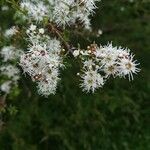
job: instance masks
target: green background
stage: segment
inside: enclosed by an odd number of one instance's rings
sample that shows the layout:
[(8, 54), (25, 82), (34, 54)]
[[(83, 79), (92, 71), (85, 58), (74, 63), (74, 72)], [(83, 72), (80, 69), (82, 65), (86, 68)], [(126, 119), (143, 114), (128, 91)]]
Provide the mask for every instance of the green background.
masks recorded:
[[(81, 47), (85, 47), (89, 44), (94, 41), (98, 44), (107, 44), (108, 41), (113, 41), (113, 45), (120, 45), (130, 48), (136, 56), (136, 58), (140, 63), (141, 72), (137, 75), (134, 76), (134, 81), (130, 82), (126, 79), (111, 79), (106, 83), (102, 89), (97, 90), (95, 94), (84, 94), (79, 87), (79, 82), (76, 74), (79, 68), (71, 56), (66, 60), (69, 64), (67, 69), (62, 72), (62, 79), (55, 96), (50, 96), (47, 98), (40, 97), (32, 84), (31, 86), (31, 80), (24, 77), (19, 83), (19, 89), (14, 90), (7, 98), (7, 105), (10, 106), (16, 107), (18, 113), (8, 113), (0, 114), (5, 124), (0, 129), (0, 150), (149, 150), (150, 148), (150, 72), (149, 68), (150, 52), (150, 1), (134, 0), (133, 4), (126, 0), (103, 0), (98, 6), (96, 12), (92, 17), (92, 27), (94, 31), (101, 29), (103, 30), (103, 35), (96, 37), (86, 32), (83, 36), (72, 33), (70, 39), (73, 45), (80, 43)], [(7, 28), (13, 25), (14, 20), (12, 16), (14, 11), (12, 8), (9, 12), (4, 12), (0, 11), (0, 24), (3, 29)], [(1, 0), (1, 5), (5, 5), (5, 0)], [(4, 44), (1, 40), (0, 44), (1, 48)], [(87, 35), (89, 36), (87, 41)]]

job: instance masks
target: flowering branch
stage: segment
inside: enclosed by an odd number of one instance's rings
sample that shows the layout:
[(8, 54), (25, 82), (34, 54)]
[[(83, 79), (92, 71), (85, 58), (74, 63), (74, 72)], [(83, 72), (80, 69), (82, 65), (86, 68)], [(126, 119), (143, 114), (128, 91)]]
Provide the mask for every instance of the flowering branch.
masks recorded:
[[(115, 78), (118, 77), (123, 78), (127, 77), (131, 80), (133, 80), (133, 74), (137, 74), (140, 70), (138, 67), (139, 63), (135, 60), (133, 55), (128, 48), (115, 47), (110, 43), (107, 45), (101, 46), (103, 45), (98, 46), (95, 42), (84, 49), (82, 49), (79, 47), (73, 49), (68, 43), (61, 32), (60, 33), (59, 28), (62, 28), (66, 30), (71, 30), (71, 33), (82, 35), (84, 38), (86, 35), (75, 30), (70, 27), (75, 26), (77, 27), (77, 24), (81, 24), (91, 35), (95, 35), (95, 34), (91, 27), (90, 20), (89, 16), (93, 13), (96, 6), (96, 2), (101, 0), (42, 0), (44, 1), (36, 0), (22, 0), (18, 5), (14, 0), (12, 1), (7, 0), (11, 5), (17, 7), (15, 8), (21, 12), (20, 17), (24, 20), (23, 29), (22, 30), (26, 32), (26, 36), (23, 35), (19, 40), (19, 47), (23, 47), (21, 49), (17, 49), (11, 42), (10, 46), (4, 46), (0, 53), (3, 59), (3, 63), (6, 64), (0, 67), (1, 75), (3, 76), (7, 76), (8, 80), (0, 85), (0, 89), (7, 94), (9, 94), (12, 87), (17, 85), (18, 81), (20, 78), (20, 71), (17, 66), (18, 62), (21, 67), (22, 67), (24, 74), (28, 74), (31, 78), (37, 85), (38, 90), (39, 94), (46, 96), (56, 93), (58, 83), (60, 80), (60, 71), (65, 68), (64, 59), (69, 52), (74, 56), (75, 60), (79, 61), (81, 65), (80, 70), (77, 74), (81, 81), (80, 86), (84, 92), (95, 92), (99, 88), (103, 87), (107, 80), (111, 77)], [(5, 31), (4, 36), (5, 38), (11, 40), (18, 35), (18, 28), (13, 27)], [(28, 44), (27, 46), (21, 45), (22, 41)], [(101, 29), (96, 36), (100, 36), (102, 33)], [(64, 49), (68, 51), (64, 55)], [(45, 24), (45, 20), (50, 22), (46, 23)], [(24, 25), (26, 22), (28, 26)]]

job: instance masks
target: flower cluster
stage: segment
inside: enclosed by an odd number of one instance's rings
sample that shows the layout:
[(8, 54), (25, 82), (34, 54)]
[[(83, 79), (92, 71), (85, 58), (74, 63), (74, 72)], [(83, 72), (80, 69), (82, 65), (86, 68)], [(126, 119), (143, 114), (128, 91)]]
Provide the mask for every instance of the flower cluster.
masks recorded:
[[(114, 77), (127, 77), (131, 80), (133, 80), (133, 75), (140, 71), (137, 66), (140, 65), (134, 60), (134, 56), (129, 49), (120, 47), (114, 47), (110, 44), (98, 47), (95, 43), (88, 46), (86, 50), (82, 50), (79, 48), (73, 52), (74, 47), (72, 46), (71, 41), (67, 42), (66, 40), (71, 33), (70, 32), (71, 28), (82, 27), (91, 30), (89, 16), (93, 14), (96, 7), (96, 2), (101, 1), (99, 0), (28, 0), (21, 0), (18, 7), (19, 12), (17, 11), (22, 20), (26, 20), (25, 26), (21, 27), (20, 25), (11, 27), (11, 28), (6, 30), (3, 35), (7, 41), (12, 42), (16, 42), (19, 36), (20, 42), (9, 44), (8, 43), (0, 50), (0, 56), (3, 58), (1, 62), (5, 64), (0, 67), (1, 75), (3, 76), (7, 76), (7, 80), (0, 86), (1, 91), (9, 93), (12, 86), (16, 84), (19, 79), (19, 71), (17, 67), (18, 59), (20, 59), (19, 65), (22, 67), (24, 73), (30, 76), (33, 82), (37, 83), (38, 92), (42, 95), (47, 96), (51, 94), (55, 94), (60, 77), (60, 69), (64, 67), (63, 59), (72, 52), (75, 58), (81, 61), (81, 72), (77, 74), (80, 76), (82, 82), (80, 85), (83, 91), (89, 92), (93, 92), (97, 89), (103, 86), (110, 76)], [(98, 30), (96, 35), (94, 31), (89, 33), (98, 37), (103, 34), (102, 30)], [(20, 47), (25, 50), (20, 50), (15, 46)], [(30, 25), (26, 30), (26, 26), (30, 24)], [(15, 1), (11, 2), (15, 4)]]
[(14, 46), (10, 45), (11, 46), (6, 46), (2, 48), (0, 53), (3, 58), (3, 60), (1, 61), (5, 62), (15, 60), (19, 58), (22, 53), (22, 50), (16, 49)]
[(7, 38), (11, 38), (13, 35), (17, 34), (18, 31), (16, 27), (14, 26), (12, 26), (12, 27), (6, 30), (4, 34), (5, 37)]
[[(11, 45), (8, 46), (6, 46), (2, 47), (1, 52), (0, 50), (0, 55), (2, 63), (2, 65), (0, 67), (0, 77), (3, 77), (4, 79), (4, 80), (0, 85), (0, 91), (4, 92), (8, 94), (13, 86), (16, 86), (18, 81), (20, 78), (20, 72), (17, 66), (16, 60), (17, 62), (21, 54), (22, 54), (22, 50), (15, 47)], [(16, 27), (14, 26), (6, 30), (3, 34), (6, 39), (11, 39), (18, 31)]]
[(117, 77), (124, 77), (128, 76), (129, 80), (133, 80), (133, 74), (135, 74), (141, 70), (138, 67), (137, 69), (137, 65), (139, 65), (136, 60), (133, 60), (134, 56), (130, 51), (129, 49), (120, 47), (113, 47), (112, 44), (107, 44), (109, 45), (99, 47), (95, 44), (93, 44), (89, 46), (88, 47), (86, 51), (79, 50), (75, 50), (73, 53), (74, 56), (80, 58), (82, 63), (82, 73), (79, 73), (82, 75), (80, 75), (82, 79), (81, 87), (83, 88), (83, 91), (87, 91), (88, 92), (92, 91), (93, 92), (98, 88), (103, 86), (106, 81), (110, 76)]
[(18, 68), (12, 65), (4, 65), (0, 67), (1, 75), (5, 75), (6, 76), (13, 81), (16, 82), (18, 81), (20, 77), (19, 78), (19, 74), (20, 72)]
[[(16, 64), (3, 64), (5, 65), (1, 65), (0, 68), (0, 75), (2, 78), (3, 76), (5, 80), (0, 84), (0, 89), (1, 91), (6, 93), (8, 94), (13, 86), (16, 86), (18, 81), (20, 78), (20, 71), (16, 66)], [(5, 56), (3, 60), (5, 61)], [(10, 58), (9, 59), (10, 61)]]
[(17, 82), (20, 78), (20, 71), (16, 66), (12, 65), (4, 65), (0, 67), (1, 76), (3, 76), (7, 77), (7, 80), (0, 85), (0, 90), (6, 93), (9, 93), (11, 88), (15, 85), (17, 85)]
[(32, 0), (24, 0), (20, 3), (22, 9), (27, 11), (28, 16), (36, 21), (41, 21), (45, 18), (47, 18), (51, 21), (55, 22), (58, 25), (63, 26), (73, 24), (79, 21), (88, 29), (90, 28), (90, 22), (89, 15), (94, 12), (93, 11), (96, 7), (95, 2), (101, 0), (50, 0), (46, 1)]
[(55, 94), (57, 86), (57, 84), (59, 80), (59, 68), (63, 67), (61, 53), (61, 47), (60, 42), (56, 39), (50, 39), (45, 33), (44, 35), (44, 30), (43, 28), (37, 29), (37, 26), (33, 25), (31, 25), (29, 29), (27, 30), (28, 38), (29, 42), (30, 40), (30, 44), (27, 53), (26, 53), (22, 55), (20, 60), (20, 64), (23, 69), (24, 72), (31, 76), (32, 80), (36, 82), (38, 85), (38, 90), (40, 94), (47, 96), (50, 94)]

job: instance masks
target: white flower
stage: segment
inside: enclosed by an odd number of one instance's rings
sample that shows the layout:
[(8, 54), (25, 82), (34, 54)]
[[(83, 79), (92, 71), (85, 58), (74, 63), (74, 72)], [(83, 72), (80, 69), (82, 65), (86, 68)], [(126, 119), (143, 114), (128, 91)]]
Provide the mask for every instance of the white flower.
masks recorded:
[(0, 90), (8, 94), (9, 93), (11, 88), (11, 83), (13, 82), (9, 81), (4, 82), (1, 86), (0, 84)]
[(18, 31), (14, 25), (12, 28), (11, 26), (11, 28), (6, 30), (4, 34), (5, 37), (9, 38), (16, 34)]
[(60, 41), (54, 38), (55, 39), (49, 39), (47, 43), (47, 50), (51, 53), (56, 54), (60, 54), (62, 48), (61, 47)]
[(84, 70), (84, 72), (81, 76), (82, 80), (81, 86), (83, 89), (83, 91), (87, 91), (87, 92), (91, 91), (94, 92), (95, 90), (96, 89), (100, 87), (104, 84), (104, 78), (106, 82), (111, 75), (113, 76), (111, 77), (123, 77), (128, 76), (129, 78), (129, 80), (133, 79), (133, 74), (139, 73), (140, 69), (136, 67), (140, 64), (135, 60), (133, 60), (133, 55), (131, 54), (129, 49), (120, 47), (113, 47), (112, 44), (108, 44), (108, 45), (102, 47), (96, 47), (93, 49), (92, 45), (90, 46), (88, 46), (88, 50), (92, 52), (86, 56), (86, 59), (82, 58), (84, 59), (81, 58), (82, 62), (82, 68), (80, 69)]
[(42, 34), (44, 34), (44, 29), (42, 27), (40, 30), (39, 28), (39, 33)]
[[(29, 51), (21, 56), (20, 61), (20, 65), (25, 73), (26, 73), (31, 76), (32, 81), (36, 82), (38, 86), (37, 85), (38, 91), (39, 93), (45, 96), (47, 96), (51, 94), (55, 94), (57, 86), (58, 80), (59, 82), (59, 69), (64, 66), (63, 63), (63, 61), (61, 55), (60, 56), (61, 48), (60, 41), (59, 41), (56, 39), (52, 39), (48, 37), (48, 36), (44, 34), (44, 29), (42, 28), (38, 29), (38, 28), (33, 32), (28, 33), (29, 39), (28, 37), (28, 41), (30, 41), (32, 45), (29, 45), (28, 49)], [(42, 34), (43, 35), (39, 35), (39, 32)], [(38, 32), (35, 31), (40, 31)]]
[(3, 61), (6, 62), (9, 60), (13, 60), (15, 55), (15, 51), (14, 53), (15, 49), (15, 47), (11, 46), (6, 46), (5, 48), (4, 46), (0, 52), (1, 56), (3, 57)]
[(79, 56), (80, 52), (79, 50), (74, 50), (73, 55), (75, 57)]
[(136, 67), (140, 64), (135, 62), (138, 62), (136, 61), (137, 60), (133, 61), (133, 57), (131, 54), (130, 58), (126, 59), (127, 58), (120, 59), (120, 62), (118, 63), (119, 67), (118, 68), (121, 76), (125, 76), (128, 75), (129, 79), (129, 80), (133, 80), (133, 74), (137, 74), (140, 70), (140, 69)]
[(1, 10), (4, 11), (10, 10), (8, 9), (10, 8), (6, 5), (2, 6)]
[(3, 75), (7, 76), (7, 77), (15, 82), (18, 80), (19, 80), (20, 76), (19, 77), (20, 72), (18, 68), (12, 65), (4, 65), (6, 66), (2, 66), (0, 67), (1, 75)]
[(100, 28), (97, 33), (97, 37), (100, 37), (103, 33), (103, 32)]
[(31, 24), (30, 28), (28, 28), (32, 31), (35, 31), (37, 27), (36, 25)]
[(56, 3), (54, 7), (54, 13), (53, 11), (54, 15), (54, 18), (55, 22), (59, 25), (65, 26), (67, 22), (67, 24), (68, 24), (70, 20), (70, 14), (69, 16), (70, 10), (70, 5), (69, 1), (63, 1), (59, 0), (61, 1), (56, 1)]
[(28, 14), (28, 16), (32, 18), (33, 20), (38, 21), (42, 21), (44, 17), (46, 17), (48, 14), (48, 7), (41, 1), (33, 1), (35, 2), (31, 1), (27, 1), (25, 0), (23, 1), (22, 1), (20, 5), (21, 5), (21, 8), (27, 10)]
[(58, 71), (59, 70), (55, 69), (51, 71), (52, 72), (46, 75), (46, 80), (38, 82), (38, 90), (39, 94), (46, 96), (50, 95), (51, 94), (55, 94), (56, 92), (57, 86), (59, 79), (58, 74), (59, 76)]
[(117, 65), (112, 63), (113, 64), (106, 64), (103, 69), (103, 70), (106, 75), (106, 77), (109, 77), (110, 75), (114, 75), (112, 76), (114, 77), (118, 75), (118, 69)]
[(95, 2), (101, 0), (81, 0), (83, 1), (77, 0), (78, 1), (70, 0), (48, 0), (49, 3), (38, 1), (33, 0), (31, 1), (23, 0), (20, 5), (22, 9), (23, 9), (27, 10), (29, 18), (30, 19), (32, 19), (36, 21), (42, 21), (44, 17), (46, 17), (51, 21), (55, 22), (57, 25), (65, 27), (67, 25), (73, 24), (76, 23), (77, 20), (80, 20), (83, 24), (86, 29), (90, 29), (91, 31), (89, 15), (93, 13), (95, 11), (93, 11), (96, 7)]
[(5, 46), (5, 48), (4, 46), (0, 52), (0, 54), (3, 58), (3, 61), (6, 62), (10, 60), (10, 61), (13, 60), (18, 59), (22, 53), (22, 51), (15, 48), (16, 47), (10, 46)]
[(104, 84), (104, 80), (102, 76), (96, 71), (98, 70), (87, 70), (87, 72), (86, 70), (82, 76), (81, 75), (82, 80), (81, 87), (84, 89), (82, 90), (88, 92), (92, 91), (94, 93), (96, 89), (103, 86)]
[(95, 66), (95, 62), (94, 64), (93, 60), (90, 59), (83, 62), (83, 67), (86, 68), (86, 67), (91, 69), (93, 65), (94, 66)]

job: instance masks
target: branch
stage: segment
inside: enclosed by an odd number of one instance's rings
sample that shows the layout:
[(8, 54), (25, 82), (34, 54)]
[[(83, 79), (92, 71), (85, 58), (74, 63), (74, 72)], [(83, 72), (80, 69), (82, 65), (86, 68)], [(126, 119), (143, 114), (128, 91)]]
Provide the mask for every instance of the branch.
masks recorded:
[(48, 25), (48, 27), (49, 27), (51, 31), (53, 31), (62, 42), (66, 50), (67, 49), (68, 50), (67, 55), (70, 51), (70, 46), (65, 40), (58, 30), (58, 29), (54, 27), (50, 22)]

